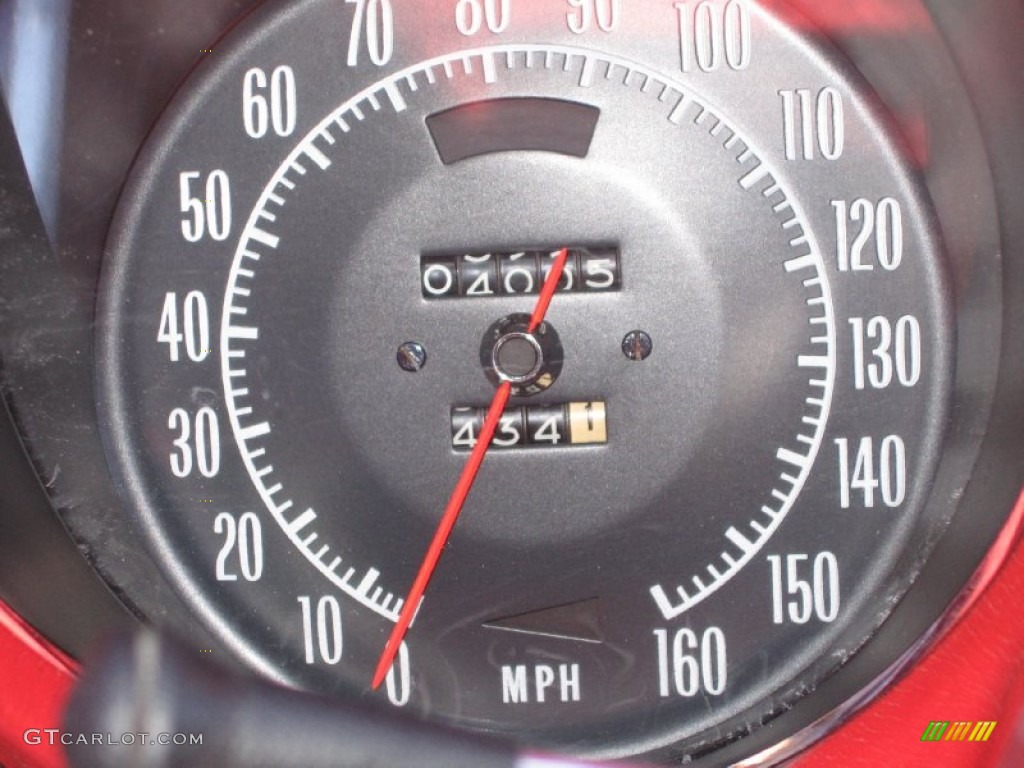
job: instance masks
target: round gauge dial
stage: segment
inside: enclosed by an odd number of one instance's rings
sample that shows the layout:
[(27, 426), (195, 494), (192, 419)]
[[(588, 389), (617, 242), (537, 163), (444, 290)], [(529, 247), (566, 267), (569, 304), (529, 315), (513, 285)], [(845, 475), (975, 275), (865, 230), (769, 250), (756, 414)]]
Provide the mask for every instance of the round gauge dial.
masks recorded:
[[(277, 679), (322, 692), (375, 697), (436, 720), (581, 754), (695, 753), (790, 705), (857, 651), (915, 575), (949, 513), (924, 504), (941, 451), (953, 367), (951, 310), (935, 216), (921, 181), (869, 89), (837, 56), (752, 2), (642, 3), (584, 0), (542, 8), (504, 0), (463, 0), (427, 10), (376, 0), (266, 4), (231, 33), (188, 82), (141, 154), (111, 230), (99, 315), (100, 405), (109, 459), (162, 567), (227, 648)], [(378, 691), (372, 674), (468, 457), (487, 452), (409, 629)], [(512, 392), (488, 441), (484, 414), (504, 381)], [(556, 290), (541, 323), (529, 320), (548, 277)]]

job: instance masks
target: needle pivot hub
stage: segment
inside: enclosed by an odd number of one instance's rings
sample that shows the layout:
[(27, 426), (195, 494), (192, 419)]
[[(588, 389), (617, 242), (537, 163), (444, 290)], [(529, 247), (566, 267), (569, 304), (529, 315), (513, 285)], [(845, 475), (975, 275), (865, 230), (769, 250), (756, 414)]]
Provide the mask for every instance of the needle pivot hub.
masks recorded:
[(516, 313), (504, 317), (492, 324), (485, 333), (481, 344), (480, 355), (481, 364), (489, 381), (497, 386), (504, 382), (512, 384), (512, 396), (533, 396), (548, 389), (557, 379), (561, 371), (564, 356), (558, 333), (550, 322), (541, 322), (533, 332), (529, 330), (531, 319), (530, 314)]

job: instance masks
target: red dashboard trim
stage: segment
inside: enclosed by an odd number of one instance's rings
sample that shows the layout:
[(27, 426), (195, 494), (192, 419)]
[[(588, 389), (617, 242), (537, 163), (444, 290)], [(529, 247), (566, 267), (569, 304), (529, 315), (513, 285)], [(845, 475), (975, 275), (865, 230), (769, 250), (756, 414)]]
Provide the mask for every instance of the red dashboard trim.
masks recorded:
[[(955, 611), (959, 619), (907, 673), (866, 708), (791, 764), (791, 768), (864, 768), (882, 766), (907, 768), (1016, 768), (1024, 763), (1024, 540), (1024, 492), (963, 598), (965, 602)], [(920, 741), (930, 721), (971, 722), (998, 721), (988, 742), (953, 741), (925, 742)]]
[[(57, 736), (54, 745), (49, 744), (50, 735), (42, 731), (60, 727), (62, 709), (75, 680), (78, 668), (75, 662), (40, 635), (4, 602), (0, 600), (0, 764), (8, 768), (63, 768), (66, 764)], [(39, 729), (40, 744), (29, 744), (24, 735), (30, 729)]]

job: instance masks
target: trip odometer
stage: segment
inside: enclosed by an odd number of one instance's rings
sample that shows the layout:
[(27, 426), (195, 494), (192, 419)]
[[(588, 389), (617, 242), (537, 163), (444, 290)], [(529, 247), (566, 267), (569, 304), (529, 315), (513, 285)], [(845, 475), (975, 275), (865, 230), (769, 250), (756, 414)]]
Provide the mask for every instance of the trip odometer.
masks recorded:
[[(582, 754), (689, 753), (762, 721), (808, 692), (866, 640), (909, 581), (946, 514), (923, 505), (937, 459), (950, 381), (951, 332), (940, 250), (926, 199), (863, 85), (753, 2), (621, 5), (595, 0), (548, 11), (463, 0), (445, 11), (310, 0), (267, 5), (240, 26), (184, 90), (138, 162), (112, 231), (101, 311), (101, 397), (111, 459), (163, 566), (228, 648), (271, 675), (317, 691), (374, 696), (434, 719)], [(373, 671), (463, 467), (488, 451), (454, 526), (381, 692), (369, 689)], [(679, 33), (660, 47), (642, 42), (666, 25)], [(555, 291), (546, 312), (534, 309), (550, 276)]]

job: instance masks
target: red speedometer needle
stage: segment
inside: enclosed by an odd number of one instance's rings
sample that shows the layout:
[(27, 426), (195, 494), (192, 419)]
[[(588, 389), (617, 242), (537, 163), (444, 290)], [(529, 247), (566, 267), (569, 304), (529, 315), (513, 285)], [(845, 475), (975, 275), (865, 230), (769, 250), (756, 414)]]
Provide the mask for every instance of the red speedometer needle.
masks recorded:
[[(372, 684), (374, 690), (380, 686), (392, 664), (417, 609), (452, 529), (459, 515), (490, 445), (499, 420), (511, 394), (511, 384), (505, 380), (498, 388), (488, 410), (480, 436), (465, 465), (449, 501), (412, 586), (404, 602), (402, 610), (387, 642), (376, 669)], [(568, 255), (568, 248), (563, 248), (559, 252), (549, 273), (546, 278), (529, 324), (528, 332), (533, 333), (542, 323), (562, 275)]]

